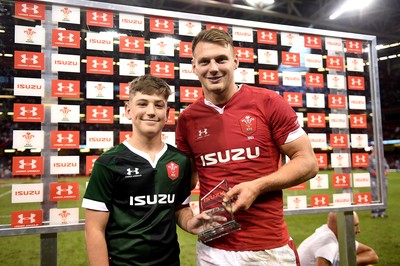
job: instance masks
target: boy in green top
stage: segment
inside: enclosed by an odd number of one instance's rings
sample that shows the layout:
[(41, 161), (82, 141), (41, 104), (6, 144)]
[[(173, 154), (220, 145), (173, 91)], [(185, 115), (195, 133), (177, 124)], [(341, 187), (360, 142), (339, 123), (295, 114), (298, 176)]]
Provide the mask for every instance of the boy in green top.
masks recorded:
[(191, 173), (190, 159), (174, 147), (164, 143), (161, 137), (161, 132), (166, 122), (168, 113), (167, 100), (172, 91), (163, 79), (148, 75), (137, 78), (130, 83), (129, 101), (125, 106), (125, 112), (128, 119), (132, 120), (133, 129), (131, 138), (116, 146), (101, 155), (96, 161), (82, 203), (82, 207), (86, 208), (86, 242), (90, 264), (95, 266), (106, 265), (179, 265), (179, 247), (176, 231), (176, 224), (189, 233), (197, 234), (204, 230), (203, 224), (209, 222), (211, 218), (204, 213), (194, 216), (189, 206)]

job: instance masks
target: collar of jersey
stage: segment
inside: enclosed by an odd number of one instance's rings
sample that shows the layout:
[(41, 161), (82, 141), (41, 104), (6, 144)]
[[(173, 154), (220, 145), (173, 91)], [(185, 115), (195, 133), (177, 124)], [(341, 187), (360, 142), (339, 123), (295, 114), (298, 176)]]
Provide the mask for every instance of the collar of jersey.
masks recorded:
[(147, 153), (140, 150), (134, 147), (131, 144), (130, 145), (126, 139), (123, 143), (128, 149), (140, 156), (147, 160), (151, 165), (154, 169), (156, 166), (158, 161), (161, 157), (167, 150), (167, 146), (164, 142), (163, 148), (156, 154), (154, 162), (153, 163), (150, 157)]
[[(219, 114), (223, 114), (224, 110), (224, 109), (226, 105), (225, 105), (222, 107), (220, 107), (214, 104), (210, 101), (204, 98), (204, 102), (206, 105), (211, 107), (215, 109)], [(238, 88), (236, 92), (235, 91), (235, 95), (241, 88), (242, 84), (241, 84), (237, 86)]]

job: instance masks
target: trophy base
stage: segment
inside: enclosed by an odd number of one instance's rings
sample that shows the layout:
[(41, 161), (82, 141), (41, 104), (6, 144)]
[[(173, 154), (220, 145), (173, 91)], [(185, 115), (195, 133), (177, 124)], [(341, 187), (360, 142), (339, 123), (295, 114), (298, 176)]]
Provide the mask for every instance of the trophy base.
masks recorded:
[(204, 231), (199, 234), (198, 237), (200, 241), (204, 242), (204, 243), (215, 239), (235, 231), (240, 230), (240, 224), (235, 221), (230, 221), (228, 222), (220, 225)]

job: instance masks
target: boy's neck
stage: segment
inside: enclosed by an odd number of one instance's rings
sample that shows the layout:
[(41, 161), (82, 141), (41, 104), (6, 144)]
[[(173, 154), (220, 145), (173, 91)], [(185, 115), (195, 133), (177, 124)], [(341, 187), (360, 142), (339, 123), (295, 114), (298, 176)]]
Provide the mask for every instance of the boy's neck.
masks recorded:
[(128, 140), (128, 143), (137, 149), (148, 154), (150, 157), (152, 161), (154, 161), (156, 154), (161, 151), (164, 146), (164, 144), (161, 139), (161, 136), (157, 135), (152, 138), (147, 138), (143, 137), (133, 136)]

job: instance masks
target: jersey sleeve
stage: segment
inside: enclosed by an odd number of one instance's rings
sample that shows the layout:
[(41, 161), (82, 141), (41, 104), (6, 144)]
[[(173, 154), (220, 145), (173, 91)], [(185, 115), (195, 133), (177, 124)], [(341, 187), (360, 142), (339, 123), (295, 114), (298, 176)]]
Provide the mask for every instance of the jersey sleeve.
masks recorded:
[(91, 209), (101, 211), (109, 211), (109, 208), (112, 197), (112, 192), (113, 184), (112, 180), (113, 176), (112, 172), (109, 167), (101, 162), (101, 157), (95, 161), (91, 176), (90, 178), (83, 198), (82, 205), (83, 208)]
[(181, 113), (179, 117), (177, 122), (176, 133), (176, 140), (177, 148), (186, 154), (192, 157), (192, 153), (189, 145), (187, 141), (188, 141), (188, 135), (187, 137), (188, 130), (185, 130), (191, 125), (188, 123), (189, 119), (187, 119), (187, 110), (185, 110), (185, 111)]
[(297, 120), (297, 116), (295, 112), (291, 106), (280, 95), (276, 94), (271, 97), (265, 104), (265, 111), (267, 115), (269, 114), (270, 120), (270, 125), (272, 128), (273, 136), (275, 143), (279, 146), (292, 141), (298, 138), (305, 133), (303, 129), (300, 126)]
[(187, 160), (186, 162), (182, 180), (180, 183), (179, 188), (179, 190), (181, 193), (179, 197), (179, 204), (182, 205), (187, 205), (191, 202), (187, 202), (187, 201), (190, 196), (191, 190), (191, 164), (189, 159), (187, 156)]

